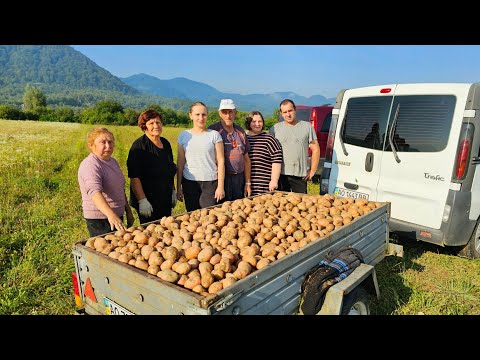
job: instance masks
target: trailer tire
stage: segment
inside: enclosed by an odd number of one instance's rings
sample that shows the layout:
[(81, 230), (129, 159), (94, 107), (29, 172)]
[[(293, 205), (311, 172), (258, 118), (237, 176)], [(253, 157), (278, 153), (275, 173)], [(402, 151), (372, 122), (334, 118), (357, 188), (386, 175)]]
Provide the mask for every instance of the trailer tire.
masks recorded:
[(364, 287), (358, 285), (353, 291), (346, 295), (343, 301), (342, 310), (341, 315), (370, 315), (370, 303), (371, 299), (370, 294), (366, 291)]
[(475, 259), (480, 258), (480, 224), (477, 223), (470, 239), (468, 243), (462, 248), (460, 250), (457, 254), (459, 256), (465, 257), (469, 259)]

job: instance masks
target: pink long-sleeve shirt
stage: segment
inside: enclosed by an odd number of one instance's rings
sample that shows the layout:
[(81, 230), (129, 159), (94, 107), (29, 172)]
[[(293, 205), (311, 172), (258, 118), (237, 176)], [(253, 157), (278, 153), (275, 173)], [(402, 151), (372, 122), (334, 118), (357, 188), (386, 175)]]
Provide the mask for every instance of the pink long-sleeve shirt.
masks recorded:
[(125, 192), (125, 178), (121, 170), (117, 161), (112, 157), (107, 161), (97, 158), (94, 154), (90, 153), (81, 163), (78, 170), (78, 180), (82, 197), (82, 205), (84, 218), (89, 219), (104, 219), (108, 218), (93, 204), (92, 197), (96, 192), (101, 192), (108, 204), (116, 214), (120, 217), (124, 214), (126, 205)]

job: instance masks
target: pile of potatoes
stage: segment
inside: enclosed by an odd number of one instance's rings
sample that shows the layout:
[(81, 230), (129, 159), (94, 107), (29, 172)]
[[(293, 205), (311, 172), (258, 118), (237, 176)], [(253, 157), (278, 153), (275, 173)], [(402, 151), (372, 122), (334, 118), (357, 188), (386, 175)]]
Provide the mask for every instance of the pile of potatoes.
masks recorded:
[(141, 225), (100, 237), (89, 238), (84, 245), (121, 262), (134, 266), (158, 277), (163, 280), (183, 287), (204, 296), (214, 294), (256, 271), (312, 242), (324, 238), (332, 231), (352, 222), (355, 218), (371, 211), (383, 204), (362, 199), (339, 198), (329, 194), (322, 195), (302, 195), (294, 193), (277, 192), (226, 202), (214, 208), (197, 210), (174, 217), (164, 217), (157, 222), (151, 223), (145, 227)]

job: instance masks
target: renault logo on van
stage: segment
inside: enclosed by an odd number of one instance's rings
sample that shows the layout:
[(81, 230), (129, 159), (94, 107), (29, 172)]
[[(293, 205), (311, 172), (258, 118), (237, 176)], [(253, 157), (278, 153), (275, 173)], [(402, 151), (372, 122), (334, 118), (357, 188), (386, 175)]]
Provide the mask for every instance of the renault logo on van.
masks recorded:
[(444, 178), (439, 175), (432, 175), (428, 173), (424, 173), (426, 179), (429, 179), (437, 181), (444, 181)]

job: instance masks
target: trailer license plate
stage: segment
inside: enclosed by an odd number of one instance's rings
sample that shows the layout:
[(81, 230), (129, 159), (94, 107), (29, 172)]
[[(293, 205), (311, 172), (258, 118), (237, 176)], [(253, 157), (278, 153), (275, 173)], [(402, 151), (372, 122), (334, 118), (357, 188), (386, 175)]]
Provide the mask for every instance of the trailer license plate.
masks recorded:
[(133, 313), (116, 303), (108, 298), (104, 297), (104, 302), (106, 310), (106, 314), (109, 315), (134, 315)]
[(369, 199), (369, 195), (364, 193), (361, 193), (342, 188), (336, 187), (334, 191), (334, 195), (336, 196), (343, 197), (349, 197), (355, 199), (361, 198), (364, 199), (368, 200)]

